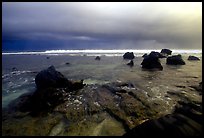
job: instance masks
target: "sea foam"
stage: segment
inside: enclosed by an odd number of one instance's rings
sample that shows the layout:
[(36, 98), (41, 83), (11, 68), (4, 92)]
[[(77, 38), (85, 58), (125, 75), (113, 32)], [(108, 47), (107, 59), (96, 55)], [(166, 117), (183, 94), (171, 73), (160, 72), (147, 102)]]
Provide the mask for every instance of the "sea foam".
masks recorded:
[[(5, 52), (1, 54), (4, 55), (38, 55), (64, 55), (62, 54), (73, 56), (95, 56), (99, 55), (110, 56), (120, 56), (124, 54), (126, 52), (134, 52), (135, 55), (136, 53), (136, 56), (140, 56), (146, 53), (150, 53), (152, 51), (160, 52), (162, 50), (160, 49), (145, 49), (141, 50), (129, 49), (123, 49), (103, 50), (102, 49), (94, 50), (87, 49), (85, 50), (48, 50), (40, 52)], [(181, 49), (171, 49), (173, 54), (201, 54), (202, 52), (202, 50), (196, 49), (192, 50), (192, 49), (187, 50)]]

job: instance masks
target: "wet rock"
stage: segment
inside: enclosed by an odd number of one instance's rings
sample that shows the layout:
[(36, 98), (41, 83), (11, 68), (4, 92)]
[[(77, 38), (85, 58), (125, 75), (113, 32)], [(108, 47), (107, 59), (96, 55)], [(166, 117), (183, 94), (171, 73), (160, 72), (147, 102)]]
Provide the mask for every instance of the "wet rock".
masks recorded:
[(124, 59), (130, 59), (130, 60), (135, 58), (134, 54), (132, 53), (134, 52), (126, 52), (123, 56)]
[(189, 55), (188, 60), (200, 60), (198, 57), (194, 56), (190, 56)]
[(183, 106), (179, 108), (176, 109), (174, 113), (158, 118), (160, 119), (149, 120), (141, 124), (130, 130), (125, 134), (122, 136), (201, 136), (202, 134), (202, 126), (201, 122), (203, 122), (202, 118), (202, 114), (201, 110), (200, 110), (196, 112), (192, 112), (192, 110), (196, 110), (195, 105), (194, 107), (190, 104), (183, 104)]
[(68, 62), (64, 63), (67, 65), (70, 65), (70, 63)]
[(161, 64), (158, 56), (154, 54), (152, 54), (150, 53), (149, 55), (144, 58), (141, 64), (142, 66), (142, 68), (149, 69), (156, 69), (154, 68), (161, 70), (163, 70), (163, 68)]
[(195, 120), (197, 122), (202, 122), (203, 118), (202, 117), (202, 105), (198, 104), (199, 103), (187, 102), (188, 103), (180, 101), (179, 101), (175, 108), (175, 111), (173, 112), (177, 113), (182, 114), (192, 119), (193, 120)]
[(175, 55), (167, 58), (166, 63), (166, 64), (171, 65), (185, 65), (185, 63), (180, 54), (179, 55)]
[(69, 89), (73, 91), (78, 90), (83, 88), (86, 84), (83, 84), (83, 80), (81, 80), (79, 81), (71, 82), (71, 86), (70, 84)]
[(54, 66), (51, 66), (45, 70), (42, 71), (37, 74), (35, 78), (35, 82), (37, 87), (37, 89), (41, 89), (51, 87), (57, 88), (64, 87), (70, 87), (71, 85), (71, 81), (70, 81), (61, 74), (60, 72), (56, 71)]
[(134, 85), (132, 83), (128, 83), (122, 82), (124, 83), (114, 83), (102, 85), (102, 87), (107, 89), (111, 92), (115, 94), (120, 93), (127, 93), (127, 90), (134, 89), (135, 89)]
[(71, 93), (73, 91), (76, 93), (77, 90), (82, 89), (85, 85), (84, 83), (83, 85), (83, 80), (73, 82), (66, 79), (61, 73), (56, 71), (53, 65), (46, 70), (44, 70), (37, 74), (36, 79), (37, 90), (33, 93), (28, 95), (23, 95), (21, 96), (16, 100), (13, 108), (17, 110), (19, 110), (23, 112), (27, 112), (25, 111), (31, 112), (32, 115), (36, 115), (50, 111), (52, 111), (57, 105), (61, 104), (67, 100), (67, 95)]
[(146, 53), (142, 56), (143, 58), (147, 56), (149, 55)]
[(50, 132), (49, 136), (56, 136), (60, 134), (63, 130), (65, 125), (63, 121), (61, 121), (56, 125), (54, 126)]
[(171, 55), (172, 51), (168, 49), (163, 49), (162, 48), (161, 53), (169, 55)]
[(95, 59), (96, 60), (100, 60), (101, 59), (98, 55)]
[(134, 63), (132, 59), (129, 63), (126, 64), (131, 67), (134, 66)]
[(152, 57), (164, 58), (167, 57), (163, 54), (158, 52), (152, 51), (151, 52), (149, 55)]
[(60, 90), (53, 88), (48, 88), (46, 89), (38, 90), (33, 94), (31, 98), (32, 104), (32, 109), (36, 111), (47, 110), (54, 108), (55, 106), (60, 104), (64, 102), (66, 100), (64, 95), (66, 95), (65, 92), (65, 91)]

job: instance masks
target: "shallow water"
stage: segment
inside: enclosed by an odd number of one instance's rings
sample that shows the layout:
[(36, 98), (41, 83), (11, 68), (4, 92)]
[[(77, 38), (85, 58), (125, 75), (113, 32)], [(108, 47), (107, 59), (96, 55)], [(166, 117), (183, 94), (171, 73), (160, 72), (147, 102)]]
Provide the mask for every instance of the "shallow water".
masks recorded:
[[(202, 98), (194, 91), (188, 92), (192, 89), (188, 86), (197, 84), (202, 81), (202, 56), (200, 61), (188, 61), (187, 59), (188, 55), (183, 55), (183, 58), (187, 65), (177, 66), (166, 65), (166, 59), (160, 59), (163, 67), (163, 71), (149, 71), (141, 69), (140, 65), (143, 59), (142, 57), (136, 57), (134, 60), (134, 66), (130, 67), (126, 65), (130, 60), (123, 60), (123, 58), (119, 56), (112, 57), (110, 56), (102, 56), (100, 61), (95, 60), (95, 56), (78, 56), (56, 55), (49, 55), (49, 59), (47, 59), (47, 55), (2, 55), (2, 108), (6, 106), (12, 101), (22, 94), (30, 92), (35, 90), (35, 77), (38, 72), (52, 65), (54, 65), (57, 71), (61, 72), (64, 75), (71, 80), (79, 80), (83, 79), (85, 84), (91, 84), (89, 85), (100, 84), (100, 85), (115, 82), (130, 82), (134, 84), (136, 88), (139, 88), (144, 91), (144, 97), (148, 99), (148, 101), (152, 101), (157, 104), (162, 104), (163, 106), (167, 106), (170, 108), (160, 106), (160, 108), (166, 110), (161, 113), (166, 114), (172, 111), (172, 107), (176, 104), (172, 97), (167, 96), (167, 91), (179, 90), (189, 97), (202, 102)], [(100, 115), (103, 119), (99, 123), (91, 122), (88, 124), (80, 126), (78, 131), (76, 132), (72, 130), (71, 133), (67, 132), (66, 123), (61, 121), (56, 122), (49, 129), (49, 133), (43, 133), (49, 135), (122, 135), (125, 131), (121, 124), (113, 118), (106, 115)], [(17, 68), (17, 72), (12, 70), (13, 67)], [(39, 124), (32, 123), (32, 126), (38, 126)], [(35, 135), (36, 132), (32, 131), (31, 135)], [(178, 88), (178, 86), (185, 87), (184, 89)], [(82, 127), (89, 126), (87, 129)], [(108, 130), (108, 128), (112, 129), (113, 131)], [(84, 130), (82, 133), (78, 132)], [(68, 61), (70, 64), (66, 64)]]

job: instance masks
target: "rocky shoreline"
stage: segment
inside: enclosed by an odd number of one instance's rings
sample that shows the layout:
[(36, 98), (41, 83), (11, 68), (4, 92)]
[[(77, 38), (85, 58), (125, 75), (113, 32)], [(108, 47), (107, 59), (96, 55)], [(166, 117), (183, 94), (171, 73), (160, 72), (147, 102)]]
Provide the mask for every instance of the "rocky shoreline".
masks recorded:
[[(101, 85), (97, 84), (93, 84), (87, 85), (83, 84), (83, 81), (71, 82), (64, 78), (64, 76), (51, 67), (52, 77), (45, 76), (41, 74), (40, 81), (52, 83), (45, 88), (36, 90), (35, 92), (22, 95), (17, 99), (10, 103), (8, 109), (3, 109), (3, 115), (2, 122), (4, 127), (2, 129), (3, 135), (121, 135), (129, 133), (132, 134), (131, 130), (144, 122), (148, 122), (148, 120), (157, 119), (166, 115), (174, 112), (180, 101), (190, 104), (201, 104), (202, 101), (198, 101), (186, 93), (179, 91), (167, 91), (166, 96), (172, 99), (173, 103), (170, 104), (167, 102), (151, 100), (151, 96), (147, 92), (131, 82), (115, 82)], [(197, 95), (202, 95), (202, 83), (197, 86), (194, 85), (190, 87), (199, 93)], [(58, 78), (62, 78), (66, 83), (69, 82), (69, 85), (62, 85), (62, 81)], [(40, 128), (38, 122), (43, 119), (47, 121), (41, 124)], [(60, 85), (53, 85), (57, 83), (53, 80), (60, 80)], [(187, 88), (178, 86), (179, 89), (185, 89)], [(22, 133), (22, 127), (21, 123), (23, 123), (24, 129)], [(40, 130), (43, 126), (44, 131)], [(46, 69), (50, 72), (50, 68)], [(112, 127), (108, 126), (112, 123)], [(42, 71), (46, 74), (46, 71)], [(48, 77), (52, 80), (51, 82)]]
[[(144, 74), (142, 82), (137, 82), (134, 76), (125, 77), (126, 74), (121, 74), (127, 81), (116, 81), (103, 84), (85, 84), (83, 80), (74, 81), (70, 80), (52, 66), (39, 72), (35, 78), (36, 90), (22, 95), (10, 103), (7, 108), (2, 108), (2, 136), (33, 136), (31, 135), (39, 136), (99, 136), (144, 136), (149, 134), (162, 136), (174, 134), (178, 134), (182, 136), (202, 135), (201, 114), (202, 116), (202, 83), (198, 77), (188, 75), (185, 81), (180, 73), (180, 78), (172, 77), (170, 81), (167, 74), (160, 75), (156, 78), (153, 72), (155, 69), (163, 72), (163, 67), (158, 58), (167, 58), (165, 63), (171, 65), (176, 65), (183, 61), (181, 55), (171, 56), (171, 50), (164, 49), (160, 52), (152, 52), (148, 55), (146, 54), (141, 64), (142, 68), (151, 71)], [(134, 54), (127, 52), (122, 58), (132, 60), (127, 65), (133, 68), (134, 64), (133, 59), (135, 58)], [(163, 79), (166, 79), (168, 84), (162, 83)], [(104, 60), (99, 57), (96, 57), (95, 60)], [(170, 74), (175, 72), (171, 70)]]

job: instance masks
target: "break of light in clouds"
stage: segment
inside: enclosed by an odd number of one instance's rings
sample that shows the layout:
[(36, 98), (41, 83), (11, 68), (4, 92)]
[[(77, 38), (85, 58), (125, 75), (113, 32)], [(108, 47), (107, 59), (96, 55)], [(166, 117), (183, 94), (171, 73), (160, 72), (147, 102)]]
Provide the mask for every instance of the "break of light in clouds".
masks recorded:
[(58, 2), (3, 2), (2, 7), (2, 28), (3, 50), (21, 50), (72, 49), (152, 49), (166, 48), (183, 49), (201, 49), (202, 45), (202, 2), (183, 2), (179, 3), (167, 2), (162, 3), (150, 2), (126, 2), (128, 3), (121, 2), (94, 2), (84, 2), (66, 2), (68, 3)]

